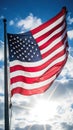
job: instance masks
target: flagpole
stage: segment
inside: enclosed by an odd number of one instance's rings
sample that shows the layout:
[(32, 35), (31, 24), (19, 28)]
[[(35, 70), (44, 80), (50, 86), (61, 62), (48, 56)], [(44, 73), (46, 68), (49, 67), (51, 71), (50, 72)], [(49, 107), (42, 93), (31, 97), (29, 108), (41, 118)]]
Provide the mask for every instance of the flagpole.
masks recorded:
[(8, 96), (8, 79), (7, 66), (7, 38), (6, 25), (7, 20), (5, 19), (3, 19), (4, 25), (4, 119), (5, 123), (4, 121), (5, 129), (5, 130), (9, 130), (9, 109)]

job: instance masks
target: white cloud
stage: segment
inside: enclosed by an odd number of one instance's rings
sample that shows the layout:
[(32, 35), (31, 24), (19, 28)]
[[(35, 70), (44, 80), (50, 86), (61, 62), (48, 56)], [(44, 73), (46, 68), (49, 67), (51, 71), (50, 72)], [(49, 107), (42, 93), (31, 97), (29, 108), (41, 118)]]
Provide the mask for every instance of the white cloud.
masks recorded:
[(67, 32), (69, 39), (72, 40), (73, 38), (73, 30), (71, 30)]
[(70, 54), (67, 61), (67, 62), (60, 75), (62, 76), (62, 82), (64, 77), (65, 80), (67, 78), (65, 77), (72, 78), (73, 78), (73, 58)]
[(4, 19), (4, 16), (2, 15), (1, 14), (0, 19)]
[(12, 19), (9, 23), (10, 26), (14, 25), (14, 21)]
[(6, 6), (5, 8), (2, 9), (7, 10)]
[(4, 91), (4, 68), (2, 68), (4, 67), (0, 68), (0, 95), (2, 93), (3, 95)]
[(4, 45), (3, 41), (0, 40), (0, 61), (4, 61)]
[(70, 14), (72, 13), (69, 13), (69, 15), (67, 19), (68, 20), (68, 24), (70, 24), (70, 26), (73, 22), (73, 18), (71, 18)]
[[(73, 120), (73, 108), (71, 108), (71, 104), (73, 104), (73, 93), (70, 93), (70, 91), (65, 91), (67, 92), (63, 94), (66, 95), (62, 97), (61, 95), (61, 100), (58, 100), (58, 96), (55, 100), (54, 99), (52, 103), (57, 103), (57, 105), (56, 112), (54, 116), (50, 118), (50, 115), (48, 115), (48, 119), (46, 123), (47, 125), (51, 124), (50, 125), (52, 128), (52, 130), (56, 130), (56, 129), (60, 130), (62, 129), (61, 126), (62, 128), (61, 123), (63, 123), (64, 122), (68, 124), (72, 124)], [(16, 102), (15, 104), (16, 104), (15, 106), (13, 102), (13, 118), (12, 122), (13, 120), (12, 124), (13, 122), (12, 126), (15, 127), (22, 128), (22, 129), (26, 127), (27, 126), (33, 126), (37, 124), (41, 124), (40, 123), (36, 121), (37, 117), (37, 116), (34, 116), (33, 118), (33, 113), (31, 115), (31, 111), (32, 113), (35, 105), (36, 103), (36, 102), (44, 98), (42, 97), (44, 96), (39, 95), (41, 96), (35, 96), (27, 97), (27, 98), (29, 100), (28, 104), (26, 100), (25, 102), (19, 104), (18, 106)], [(49, 104), (50, 101), (47, 99), (49, 98), (45, 98), (45, 101), (48, 101), (48, 106)], [(24, 97), (23, 98), (23, 99), (26, 98), (26, 96)], [(48, 93), (47, 92), (48, 97), (49, 97)], [(53, 109), (55, 108), (51, 108), (51, 110)], [(20, 95), (19, 95), (20, 97), (22, 96)], [(34, 114), (36, 115), (36, 113)], [(42, 123), (41, 125), (43, 125)], [(32, 130), (32, 128), (30, 129)], [(54, 124), (56, 125), (53, 125)]]
[(36, 17), (35, 15), (34, 17), (32, 13), (29, 13), (31, 14), (24, 19), (22, 19), (17, 23), (17, 27), (20, 27), (22, 31), (31, 29), (38, 26), (42, 23), (41, 19)]

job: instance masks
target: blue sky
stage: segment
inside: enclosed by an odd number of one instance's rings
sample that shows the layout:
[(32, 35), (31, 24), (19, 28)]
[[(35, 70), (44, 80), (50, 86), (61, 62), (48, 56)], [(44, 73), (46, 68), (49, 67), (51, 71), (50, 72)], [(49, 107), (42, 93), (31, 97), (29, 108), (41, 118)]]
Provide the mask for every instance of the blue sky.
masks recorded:
[[(4, 68), (3, 64), (4, 62), (3, 49), (4, 45), (3, 34), (3, 23), (2, 19), (5, 18), (7, 19), (7, 32), (12, 33), (18, 33), (25, 32), (45, 22), (56, 15), (62, 8), (62, 7), (66, 6), (68, 11), (66, 21), (67, 19), (67, 29), (69, 45), (69, 56), (66, 64), (61, 73), (49, 90), (44, 93), (45, 94), (40, 95), (36, 95), (29, 97), (18, 95), (16, 95), (11, 99), (13, 104), (12, 111), (12, 119), (11, 128), (17, 130), (57, 130), (55, 129), (62, 130), (73, 130), (73, 0), (25, 0), (11, 0), (13, 1), (7, 0), (2, 0), (0, 3), (0, 114), (0, 130), (4, 130), (4, 118), (3, 114), (4, 104), (4, 74), (3, 76)], [(49, 109), (47, 111), (46, 107), (47, 108)], [(46, 111), (46, 113), (43, 112)], [(39, 112), (39, 117), (38, 115)]]

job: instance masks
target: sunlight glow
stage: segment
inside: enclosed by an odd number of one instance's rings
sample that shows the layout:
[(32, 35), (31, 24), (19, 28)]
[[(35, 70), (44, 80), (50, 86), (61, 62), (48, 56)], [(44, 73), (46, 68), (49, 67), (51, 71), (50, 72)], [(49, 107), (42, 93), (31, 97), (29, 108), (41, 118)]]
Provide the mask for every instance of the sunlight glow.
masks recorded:
[(57, 105), (58, 104), (53, 101), (50, 101), (46, 100), (48, 101), (44, 100), (39, 100), (33, 108), (31, 112), (31, 117), (33, 121), (34, 118), (35, 122), (38, 122), (39, 124), (43, 124), (41, 123), (45, 124), (56, 115), (57, 111), (56, 113), (57, 109), (56, 111)]

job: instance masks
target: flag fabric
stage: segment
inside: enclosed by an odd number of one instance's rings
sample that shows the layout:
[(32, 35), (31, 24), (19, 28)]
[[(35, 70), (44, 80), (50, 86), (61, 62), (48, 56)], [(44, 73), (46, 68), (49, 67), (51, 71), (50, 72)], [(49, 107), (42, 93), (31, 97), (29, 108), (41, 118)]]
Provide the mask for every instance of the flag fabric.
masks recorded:
[(27, 95), (27, 96), (35, 94), (39, 94), (44, 92), (50, 87), (53, 82), (57, 77), (59, 75), (67, 60), (68, 54), (68, 43), (67, 39), (66, 20), (66, 10), (64, 7), (57, 15), (48, 21), (36, 28), (29, 31), (29, 32), (18, 34), (9, 34), (8, 32), (8, 41), (9, 51), (10, 69), (10, 84), (11, 96), (18, 93), (18, 94)]

